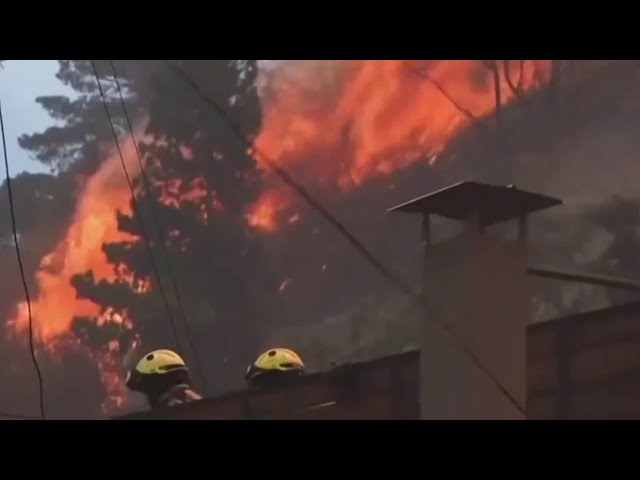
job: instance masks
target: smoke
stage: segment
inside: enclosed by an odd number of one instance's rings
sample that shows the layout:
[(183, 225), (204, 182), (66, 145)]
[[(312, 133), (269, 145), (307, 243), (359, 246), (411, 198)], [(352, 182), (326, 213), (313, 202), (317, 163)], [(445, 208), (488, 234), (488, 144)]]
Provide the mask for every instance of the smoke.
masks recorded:
[[(260, 61), (260, 72), (257, 85), (264, 106), (273, 106), (289, 97), (292, 106), (298, 107), (304, 105), (306, 109), (315, 106), (322, 106), (335, 100), (341, 86), (343, 76), (348, 68), (348, 62), (341, 60), (330, 61), (326, 60), (287, 60), (283, 61)], [(283, 97), (281, 92), (290, 91), (291, 96)]]
[[(640, 145), (635, 130), (640, 115), (637, 62), (566, 62), (553, 88), (540, 88), (550, 82), (548, 62), (526, 62), (524, 86), (530, 90), (514, 102), (510, 85), (501, 84), (502, 101), (499, 126), (495, 112), (495, 96), (490, 74), (480, 62), (421, 62), (418, 67), (443, 88), (406, 72), (416, 65), (399, 61), (377, 62), (355, 61), (320, 65), (305, 61), (276, 66), (271, 73), (272, 88), (265, 98), (265, 124), (259, 138), (260, 144), (316, 193), (377, 255), (408, 278), (416, 278), (415, 258), (418, 254), (414, 221), (381, 216), (386, 207), (461, 180), (472, 179), (493, 183), (508, 184), (560, 197), (565, 204), (532, 219), (532, 259), (569, 267), (594, 263), (611, 243), (611, 234), (585, 220), (586, 212), (617, 194), (638, 198), (636, 183)], [(353, 260), (353, 253), (335, 246), (342, 240), (323, 230), (311, 214), (275, 186), (278, 195), (267, 193), (260, 203), (262, 224), (272, 230), (282, 229), (301, 243), (318, 249), (317, 270), (324, 281), (299, 280), (305, 270), (284, 259), (295, 250), (283, 246), (279, 264), (296, 281), (287, 298), (292, 317), (321, 317), (337, 311), (358, 294), (356, 284), (362, 287), (361, 293), (374, 287), (365, 266)], [(340, 274), (331, 275), (337, 265), (350, 265), (350, 284), (337, 294)], [(323, 82), (314, 83), (314, 71), (335, 72)], [(573, 290), (573, 286), (545, 285), (544, 290)], [(304, 306), (293, 307), (297, 298), (305, 298)], [(317, 233), (309, 235), (298, 233), (305, 227)], [(278, 208), (285, 211), (276, 222)], [(514, 71), (511, 78), (517, 81), (519, 72)], [(307, 290), (303, 283), (314, 283)]]
[[(479, 119), (493, 112), (496, 107), (495, 86), (491, 71), (481, 60), (453, 61), (355, 60), (351, 61), (306, 61), (277, 63), (262, 71), (260, 82), (262, 95), (263, 119), (262, 128), (255, 142), (256, 146), (304, 183), (322, 191), (336, 195), (360, 186), (366, 181), (391, 174), (418, 162), (433, 163), (449, 141), (469, 125), (469, 118)], [(517, 97), (508, 84), (506, 72), (518, 81), (518, 89), (521, 94), (537, 89), (544, 84), (549, 63), (529, 61), (522, 63), (514, 62), (496, 79), (501, 92), (500, 105), (507, 105)], [(278, 205), (264, 206), (276, 196), (269, 191), (258, 201), (254, 212), (260, 210), (261, 221), (254, 224), (275, 225), (277, 220), (264, 218), (267, 211), (276, 217), (280, 209), (290, 218), (291, 203), (278, 196)]]
[[(634, 128), (640, 118), (639, 71), (631, 66), (607, 65), (563, 82), (553, 103), (548, 99), (549, 61), (511, 62), (510, 74), (521, 90), (517, 93), (508, 85), (504, 69), (500, 71), (498, 86), (501, 93), (500, 126), (497, 121), (495, 87), (493, 74), (482, 61), (265, 61), (260, 64), (259, 88), (264, 120), (255, 144), (293, 175), (321, 201), (388, 266), (413, 283), (418, 282), (420, 247), (415, 219), (383, 214), (387, 207), (460, 180), (475, 179), (496, 183), (509, 183), (563, 198), (565, 206), (535, 222), (533, 243), (540, 246), (533, 256), (556, 263), (595, 258), (604, 250), (610, 238), (580, 220), (583, 210), (620, 192), (636, 196), (637, 156), (640, 144)], [(280, 276), (280, 294), (286, 306), (282, 325), (314, 323), (344, 310), (361, 298), (387, 295), (393, 291), (349, 245), (286, 187), (266, 171), (264, 192), (246, 216), (248, 225), (254, 227)], [(75, 274), (93, 270), (97, 278), (113, 279), (117, 274), (102, 252), (102, 244), (127, 238), (118, 231), (115, 210), (130, 212), (130, 195), (117, 154), (113, 151), (84, 186), (70, 226), (53, 251), (44, 257), (36, 277), (39, 294), (33, 305), (37, 333), (55, 353), (57, 345), (65, 349), (74, 316), (113, 320), (112, 312), (101, 312), (96, 304), (78, 298), (69, 281)], [(117, 400), (124, 359), (115, 350), (106, 357), (95, 357), (109, 394)], [(123, 143), (124, 157), (132, 177), (139, 173), (131, 139)], [(10, 324), (10, 332), (24, 332), (26, 324), (25, 305), (20, 303)], [(135, 319), (119, 318), (135, 329)]]
[[(53, 251), (44, 256), (36, 273), (37, 296), (32, 299), (31, 306), (34, 331), (37, 339), (52, 358), (63, 359), (69, 350), (86, 350), (72, 334), (74, 318), (81, 317), (93, 319), (101, 326), (107, 322), (120, 325), (128, 331), (134, 328), (131, 320), (109, 309), (105, 311), (89, 300), (78, 298), (71, 281), (74, 275), (91, 270), (97, 279), (113, 280), (120, 275), (115, 266), (109, 263), (102, 249), (104, 243), (130, 239), (129, 235), (119, 231), (115, 212), (131, 213), (130, 190), (124, 173), (120, 156), (114, 149), (105, 159), (95, 174), (88, 179), (81, 192), (70, 224)], [(113, 342), (106, 352), (87, 352), (96, 364), (107, 394), (106, 407), (120, 405), (123, 393), (121, 373), (123, 358), (119, 351), (119, 343)], [(29, 319), (26, 301), (16, 305), (14, 317), (7, 322), (10, 335), (25, 335), (28, 328)], [(136, 180), (140, 173), (132, 137), (128, 137), (120, 143), (125, 166), (132, 181)]]

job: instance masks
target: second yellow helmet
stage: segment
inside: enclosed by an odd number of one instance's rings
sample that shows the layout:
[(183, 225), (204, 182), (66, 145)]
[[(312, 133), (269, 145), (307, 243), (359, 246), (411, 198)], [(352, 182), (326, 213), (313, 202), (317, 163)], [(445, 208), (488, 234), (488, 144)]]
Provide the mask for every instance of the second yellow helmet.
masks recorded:
[(144, 382), (144, 378), (149, 378), (164, 375), (170, 372), (181, 371), (188, 372), (188, 369), (183, 359), (176, 353), (170, 350), (160, 349), (151, 352), (145, 355), (138, 363), (135, 368), (128, 373), (126, 381), (127, 387), (134, 390), (139, 389), (141, 383)]
[(274, 348), (265, 352), (258, 357), (255, 362), (248, 367), (245, 378), (250, 381), (264, 374), (280, 372), (291, 372), (300, 375), (304, 373), (304, 364), (300, 356), (292, 350), (284, 348)]
[(144, 375), (155, 374), (163, 374), (178, 369), (186, 370), (187, 368), (183, 359), (176, 353), (170, 350), (163, 349), (153, 351), (144, 356), (139, 362), (136, 367), (137, 372)]

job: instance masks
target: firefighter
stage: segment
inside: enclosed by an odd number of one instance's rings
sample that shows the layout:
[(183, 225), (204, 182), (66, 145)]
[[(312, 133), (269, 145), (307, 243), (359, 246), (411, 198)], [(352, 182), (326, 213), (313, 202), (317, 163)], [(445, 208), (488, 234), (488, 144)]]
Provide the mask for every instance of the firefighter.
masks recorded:
[(161, 349), (150, 352), (139, 361), (136, 367), (127, 374), (126, 386), (131, 390), (145, 394), (152, 409), (174, 406), (198, 400), (203, 398), (191, 388), (188, 369), (183, 359), (176, 353), (170, 350)]
[(248, 367), (246, 372), (245, 379), (250, 386), (280, 385), (289, 383), (304, 375), (304, 364), (300, 356), (291, 350), (283, 348), (274, 348), (265, 352), (258, 357), (255, 362)]

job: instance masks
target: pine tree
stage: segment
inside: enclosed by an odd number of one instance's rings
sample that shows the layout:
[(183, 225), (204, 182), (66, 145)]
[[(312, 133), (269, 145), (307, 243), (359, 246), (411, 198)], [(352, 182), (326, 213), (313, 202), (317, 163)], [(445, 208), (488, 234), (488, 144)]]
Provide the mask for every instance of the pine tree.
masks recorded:
[[(80, 296), (132, 319), (146, 349), (162, 347), (176, 348), (161, 292), (166, 291), (176, 321), (182, 351), (193, 365), (197, 359), (187, 343), (187, 333), (173, 287), (176, 282), (190, 333), (212, 392), (226, 388), (242, 380), (245, 367), (256, 353), (262, 333), (277, 313), (274, 301), (276, 286), (257, 239), (248, 227), (244, 217), (247, 206), (256, 199), (260, 186), (260, 171), (245, 146), (234, 137), (224, 119), (211, 110), (201, 97), (169, 68), (158, 68), (147, 74), (144, 93), (147, 100), (146, 111), (149, 121), (146, 131), (156, 141), (139, 141), (151, 187), (149, 196), (140, 177), (136, 182), (137, 200), (135, 206), (141, 214), (143, 229), (136, 215), (118, 214), (119, 230), (135, 235), (135, 240), (103, 245), (110, 262), (127, 274), (115, 282), (97, 282), (90, 271), (74, 277), (74, 284)], [(256, 132), (260, 124), (260, 106), (255, 86), (256, 64), (252, 61), (182, 61), (177, 63), (188, 76), (229, 109), (231, 115), (249, 132)], [(103, 346), (117, 339), (123, 352), (132, 347), (133, 333), (113, 325), (110, 331), (96, 327), (95, 319), (77, 318), (75, 324), (76, 333), (84, 339)], [(146, 234), (160, 271), (160, 285), (155, 277), (144, 238)], [(138, 290), (149, 281), (151, 290)]]
[[(64, 84), (74, 90), (75, 94), (72, 98), (60, 95), (39, 97), (35, 99), (56, 123), (43, 132), (23, 135), (19, 138), (19, 143), (22, 148), (32, 153), (35, 159), (48, 166), (54, 172), (93, 173), (112, 146), (112, 134), (105, 117), (104, 108), (98, 89), (91, 61), (87, 60), (59, 60), (60, 67), (56, 77)], [(107, 95), (109, 108), (114, 112), (114, 122), (120, 134), (124, 132), (125, 124), (120, 105), (120, 101), (115, 92), (116, 87), (109, 64), (102, 62), (96, 62)], [(135, 63), (119, 61), (121, 81), (127, 91), (135, 91), (135, 78), (131, 73), (135, 68)], [(127, 107), (136, 112), (138, 96), (128, 95), (126, 99)]]
[[(59, 79), (77, 92), (71, 98), (60, 96), (39, 97), (36, 101), (45, 109), (56, 124), (43, 132), (21, 135), (19, 145), (32, 154), (34, 159), (50, 167), (52, 174), (19, 174), (12, 182), (18, 236), (31, 300), (36, 301), (39, 292), (34, 276), (44, 255), (52, 251), (63, 234), (71, 216), (84, 178), (95, 170), (105, 150), (106, 141), (110, 132), (104, 120), (104, 112), (98, 99), (89, 61), (60, 61)], [(41, 366), (45, 371), (48, 411), (54, 416), (67, 416), (95, 412), (101, 392), (84, 381), (93, 374), (99, 383), (95, 368), (81, 352), (64, 353), (75, 357), (71, 363), (58, 356), (64, 367), (40, 355)], [(10, 335), (3, 338), (7, 343), (3, 348), (3, 364), (10, 366), (11, 372), (3, 370), (0, 374), (6, 383), (14, 385), (2, 402), (8, 409), (20, 412), (36, 407), (37, 399), (33, 366), (25, 355), (25, 343), (11, 340)], [(0, 263), (3, 267), (2, 285), (4, 294), (0, 306), (5, 319), (13, 318), (15, 304), (24, 301), (24, 292), (17, 267), (9, 209), (4, 207), (0, 213)], [(86, 387), (83, 397), (69, 398), (69, 390), (59, 382), (61, 376), (72, 378)], [(0, 203), (8, 205), (6, 181), (0, 189)]]

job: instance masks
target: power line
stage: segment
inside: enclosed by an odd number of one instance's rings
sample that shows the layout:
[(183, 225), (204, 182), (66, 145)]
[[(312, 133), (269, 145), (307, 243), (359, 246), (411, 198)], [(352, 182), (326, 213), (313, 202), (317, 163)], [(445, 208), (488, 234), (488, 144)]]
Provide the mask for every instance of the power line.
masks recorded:
[(345, 225), (338, 220), (299, 183), (275, 161), (258, 148), (232, 119), (226, 110), (210, 97), (179, 67), (167, 62), (170, 67), (206, 101), (228, 125), (238, 140), (258, 155), (261, 160), (278, 175), (285, 184), (291, 188), (300, 196), (327, 221), (334, 226), (365, 259), (378, 270), (381, 275), (401, 289), (405, 294), (414, 295), (413, 290), (394, 274), (371, 253), (348, 229)]
[[(337, 229), (347, 240), (382, 276), (403, 293), (410, 297), (421, 307), (425, 307), (423, 298), (394, 274), (379, 260), (338, 220), (299, 183), (290, 175), (273, 159), (254, 144), (243, 130), (231, 117), (228, 111), (202, 90), (200, 86), (179, 67), (165, 60), (168, 66), (204, 100), (227, 124), (237, 139), (251, 151), (258, 155), (259, 159), (271, 169), (285, 184), (291, 188), (301, 197), (327, 221)], [(478, 369), (482, 371), (520, 413), (526, 415), (526, 411), (493, 374), (484, 365), (476, 355), (452, 329), (449, 325), (441, 322), (434, 322), (460, 344), (464, 352)]]
[(141, 158), (131, 121), (121, 87), (114, 61), (109, 60), (124, 114), (131, 136), (141, 174), (142, 182), (151, 205), (151, 216), (161, 248), (166, 259), (168, 272), (175, 295), (178, 308), (181, 315), (190, 349), (193, 352), (197, 370), (205, 391), (208, 391), (206, 378), (203, 371), (201, 361), (191, 335), (189, 324), (183, 303), (175, 272), (168, 249), (165, 243), (164, 229), (157, 211), (154, 197), (151, 189), (149, 180)]
[(23, 264), (18, 238), (17, 228), (15, 218), (15, 212), (9, 167), (4, 126), (1, 103), (0, 104), (0, 131), (2, 138), (8, 197), (13, 235), (16, 254), (27, 305), (28, 317), (29, 347), (32, 361), (34, 365), (38, 379), (39, 403), (41, 418), (46, 419), (44, 403), (43, 378), (36, 356), (34, 342), (33, 322), (30, 296)]
[(137, 220), (140, 226), (140, 232), (148, 251), (152, 268), (157, 280), (160, 294), (164, 303), (170, 323), (176, 346), (179, 352), (182, 353), (175, 323), (168, 299), (164, 290), (159, 270), (154, 257), (150, 240), (147, 236), (143, 221), (138, 208), (133, 185), (129, 175), (112, 119), (108, 107), (106, 98), (102, 87), (97, 69), (94, 60), (90, 60), (94, 73), (104, 108), (114, 139), (117, 150), (132, 198), (132, 209)]

